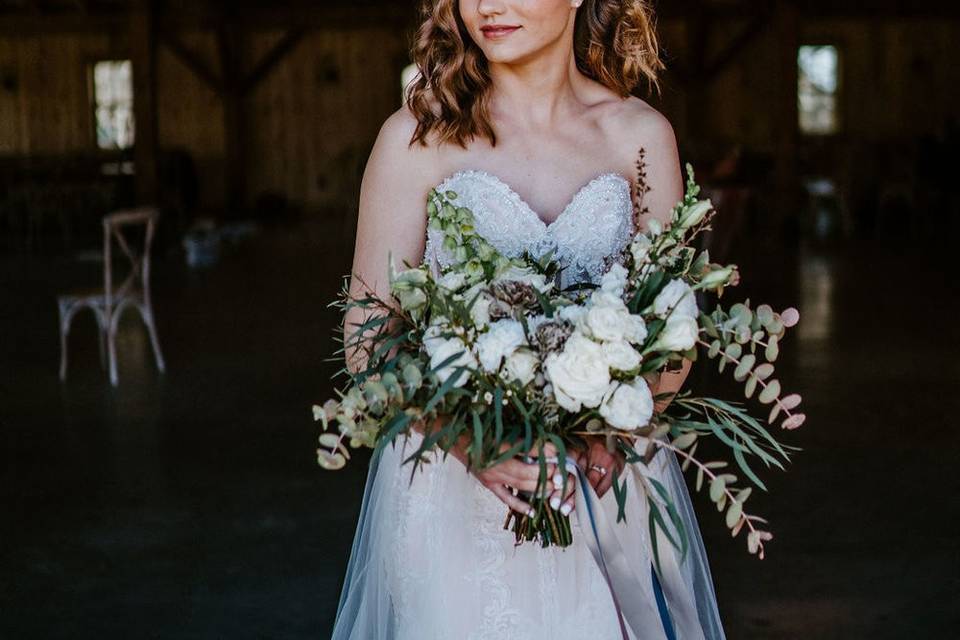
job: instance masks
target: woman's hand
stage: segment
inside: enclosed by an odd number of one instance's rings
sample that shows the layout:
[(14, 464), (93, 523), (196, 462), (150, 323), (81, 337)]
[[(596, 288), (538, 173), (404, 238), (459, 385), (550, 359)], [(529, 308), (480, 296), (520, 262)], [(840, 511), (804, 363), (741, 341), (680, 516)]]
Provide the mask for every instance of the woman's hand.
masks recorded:
[(618, 474), (622, 471), (625, 465), (625, 457), (619, 450), (612, 453), (608, 450), (605, 437), (592, 436), (586, 438), (588, 448), (582, 455), (583, 464), (586, 471), (587, 478), (599, 497), (602, 497), (611, 488), (614, 477), (614, 470)]
[[(528, 502), (515, 495), (515, 491), (533, 495), (537, 491), (540, 477), (540, 464), (536, 461), (528, 463), (515, 458), (511, 458), (489, 468), (472, 472), (479, 482), (511, 509), (519, 513), (534, 516), (534, 510)], [(546, 464), (546, 485), (539, 488), (549, 500), (551, 507), (567, 516), (574, 509), (573, 496), (576, 481), (572, 474), (567, 474), (566, 487), (563, 486), (562, 467), (551, 461)], [(466, 438), (451, 449), (451, 453), (466, 466), (468, 459), (466, 448), (470, 438)], [(556, 450), (549, 444), (544, 447), (544, 456), (551, 460), (556, 460)], [(526, 455), (535, 458), (538, 453), (535, 449)], [(510, 445), (504, 445), (502, 450), (510, 449)]]

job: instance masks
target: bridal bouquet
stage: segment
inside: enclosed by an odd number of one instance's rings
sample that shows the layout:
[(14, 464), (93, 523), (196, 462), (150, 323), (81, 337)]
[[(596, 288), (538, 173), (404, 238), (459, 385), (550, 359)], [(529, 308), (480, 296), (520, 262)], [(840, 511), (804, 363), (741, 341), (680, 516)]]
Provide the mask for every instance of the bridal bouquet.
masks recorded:
[[(766, 488), (754, 470), (759, 466), (783, 468), (790, 451), (771, 434), (770, 425), (793, 430), (804, 422), (798, 394), (783, 395), (774, 366), (785, 331), (800, 319), (795, 308), (778, 313), (767, 305), (751, 306), (749, 301), (706, 311), (697, 302), (697, 294), (721, 294), (740, 280), (736, 265), (714, 265), (692, 242), (716, 214), (710, 202), (701, 199), (690, 166), (687, 190), (666, 228), (654, 221), (634, 238), (597, 285), (557, 290), (559, 265), (550, 255), (507, 258), (476, 233), (472, 211), (457, 205), (457, 193), (430, 191), (427, 207), (430, 228), (442, 233), (443, 251), (453, 259), (435, 278), (428, 265), (390, 270), (390, 297), (343, 295), (335, 304), (343, 310), (362, 308), (364, 321), (344, 332), (344, 352), (364, 352), (366, 368), (349, 376), (338, 396), (313, 410), (323, 427), (317, 459), (323, 468), (343, 468), (353, 447), (383, 448), (409, 436), (416, 426), (424, 436), (406, 460), (414, 472), (436, 449), (444, 453), (465, 440), (470, 467), (481, 469), (515, 456), (532, 455), (540, 464), (542, 490), (529, 497), (533, 514), (508, 513), (506, 525), (518, 539), (566, 547), (572, 540), (569, 518), (548, 505), (547, 457), (585, 449), (585, 436), (604, 436), (609, 447), (623, 452), (627, 465), (648, 466), (657, 454), (677, 456), (684, 471), (694, 470), (698, 492), (704, 487), (734, 536), (746, 529), (748, 550), (763, 557), (764, 542), (771, 538), (763, 519), (744, 509), (753, 487)], [(677, 394), (664, 412), (656, 412), (653, 386), (661, 373), (703, 353), (743, 384), (744, 396), (766, 407), (764, 418), (755, 418), (740, 401)], [(687, 535), (668, 491), (655, 477), (635, 474), (648, 504), (651, 533), (658, 528), (679, 551), (686, 552)], [(698, 458), (698, 443), (708, 437), (721, 442), (733, 462)], [(626, 484), (622, 475), (612, 484), (623, 518)]]

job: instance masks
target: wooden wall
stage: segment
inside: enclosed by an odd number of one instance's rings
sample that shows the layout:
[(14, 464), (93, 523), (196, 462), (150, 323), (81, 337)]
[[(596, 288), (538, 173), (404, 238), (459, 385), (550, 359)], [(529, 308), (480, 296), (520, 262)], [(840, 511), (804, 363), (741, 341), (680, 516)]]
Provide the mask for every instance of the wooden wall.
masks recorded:
[[(840, 47), (844, 137), (865, 140), (904, 140), (935, 131), (949, 115), (960, 116), (960, 35), (960, 22), (929, 19), (891, 20), (845, 20), (804, 20), (800, 36), (802, 44), (835, 44)], [(738, 140), (754, 150), (774, 152), (776, 114), (771, 111), (777, 100), (777, 66), (778, 38), (772, 29), (766, 29), (720, 74), (707, 83), (703, 103), (691, 104), (685, 100), (685, 87), (668, 72), (661, 103), (672, 116), (682, 138), (693, 129), (720, 140)], [(684, 23), (666, 22), (661, 29), (668, 54), (683, 59), (693, 44)], [(743, 28), (745, 23), (729, 22), (716, 35), (710, 49), (719, 50)]]
[[(383, 119), (399, 105), (399, 74), (406, 61), (406, 36), (401, 30), (385, 27), (310, 31), (285, 58), (247, 97), (247, 203), (263, 192), (276, 192), (309, 209), (352, 202), (356, 195), (358, 174)], [(917, 19), (898, 21), (870, 20), (804, 20), (800, 40), (812, 43), (836, 42), (841, 48), (844, 64), (844, 129), (846, 137), (866, 139), (905, 139), (935, 130), (949, 113), (960, 114), (956, 87), (960, 82), (960, 23)], [(96, 58), (122, 56), (128, 47), (123, 35), (0, 35), (0, 156), (46, 155), (95, 150), (85, 69)], [(752, 150), (774, 152), (778, 39), (769, 29), (750, 44), (733, 63), (704, 87), (696, 101), (688, 97), (689, 86), (668, 73), (662, 96), (654, 101), (670, 115), (682, 140), (695, 133), (705, 139), (739, 141)], [(192, 154), (199, 174), (202, 206), (214, 208), (225, 202), (223, 105), (216, 91), (201, 80), (163, 44), (159, 45), (157, 89), (160, 147), (185, 149)], [(663, 21), (662, 28), (668, 59), (683, 59), (693, 44), (684, 22)], [(213, 32), (182, 32), (181, 40), (213, 69), (218, 69), (217, 44)], [(245, 64), (248, 69), (284, 34), (264, 31), (248, 36)], [(725, 38), (735, 37), (737, 23), (715, 37), (713, 47), (722, 48)]]

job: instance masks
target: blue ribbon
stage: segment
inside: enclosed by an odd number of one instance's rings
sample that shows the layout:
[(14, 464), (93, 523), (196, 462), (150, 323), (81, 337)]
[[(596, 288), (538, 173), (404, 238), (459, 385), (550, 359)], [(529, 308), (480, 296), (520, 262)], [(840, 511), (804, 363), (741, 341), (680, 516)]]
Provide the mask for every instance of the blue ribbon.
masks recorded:
[[(569, 472), (576, 473), (586, 508), (586, 515), (597, 547), (596, 554), (599, 567), (608, 587), (617, 613), (623, 640), (629, 640), (623, 613), (618, 597), (609, 573), (594, 515), (594, 507), (592, 501), (591, 493), (588, 489), (587, 480), (583, 472), (571, 458), (567, 458), (565, 466)], [(676, 632), (672, 620), (661, 583), (653, 565), (651, 563), (651, 575), (658, 612), (667, 640), (677, 640)]]
[(661, 584), (658, 576), (653, 565), (651, 565), (651, 572), (657, 605), (663, 627), (668, 640), (676, 640), (676, 634), (665, 598)]

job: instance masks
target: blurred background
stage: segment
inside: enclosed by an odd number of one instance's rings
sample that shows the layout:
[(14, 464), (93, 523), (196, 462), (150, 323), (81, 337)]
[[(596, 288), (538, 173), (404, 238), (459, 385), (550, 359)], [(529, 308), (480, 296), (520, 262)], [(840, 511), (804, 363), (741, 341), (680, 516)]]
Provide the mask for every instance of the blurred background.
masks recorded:
[[(413, 1), (0, 0), (0, 638), (323, 638), (329, 634), (360, 503), (366, 459), (361, 453), (345, 471), (332, 475), (317, 468), (310, 405), (332, 394), (335, 311), (328, 308), (352, 260), (358, 189), (365, 161), (382, 121), (401, 105), (401, 83), (411, 75), (408, 43), (416, 18)], [(770, 478), (771, 494), (752, 498), (777, 534), (763, 563), (747, 555), (743, 538), (732, 540), (707, 499), (695, 495), (729, 638), (954, 638), (960, 633), (960, 512), (957, 475), (960, 374), (956, 261), (960, 140), (960, 5), (951, 0), (676, 0), (656, 2), (667, 70), (660, 95), (645, 96), (675, 124), (683, 160), (693, 164), (721, 212), (707, 241), (713, 260), (741, 264), (744, 284), (725, 295), (799, 308), (802, 320), (786, 341), (779, 374), (786, 388), (804, 394), (808, 424), (785, 439), (803, 449), (789, 473)], [(688, 383), (697, 392), (737, 392), (729, 379), (701, 360)], [(89, 308), (103, 298), (108, 276), (113, 302), (126, 308), (113, 328)]]

